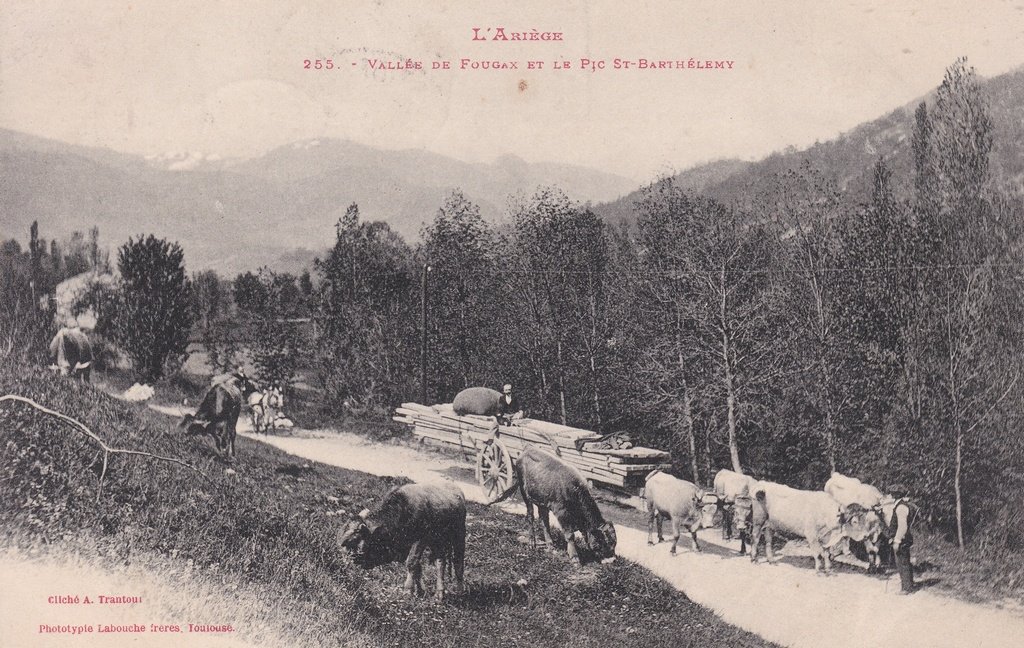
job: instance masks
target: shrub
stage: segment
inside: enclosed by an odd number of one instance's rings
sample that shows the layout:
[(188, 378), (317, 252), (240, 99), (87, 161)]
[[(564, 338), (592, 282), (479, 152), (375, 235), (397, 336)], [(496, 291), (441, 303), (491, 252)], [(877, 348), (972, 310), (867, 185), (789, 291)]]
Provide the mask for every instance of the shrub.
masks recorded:
[(116, 339), (144, 379), (151, 383), (163, 376), (169, 359), (179, 363), (186, 349), (193, 317), (190, 311), (189, 286), (183, 262), (183, 251), (179, 245), (150, 235), (126, 242), (118, 252), (121, 283), (112, 323)]

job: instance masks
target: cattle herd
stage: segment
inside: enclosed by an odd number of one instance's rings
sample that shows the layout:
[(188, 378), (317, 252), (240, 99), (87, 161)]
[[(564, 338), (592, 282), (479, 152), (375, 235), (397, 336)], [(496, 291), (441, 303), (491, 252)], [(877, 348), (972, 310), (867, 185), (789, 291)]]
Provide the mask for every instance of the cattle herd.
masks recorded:
[(895, 500), (884, 497), (878, 489), (838, 473), (833, 473), (822, 491), (806, 491), (767, 481), (758, 481), (749, 476), (723, 469), (715, 476), (714, 493), (718, 506), (723, 512), (723, 535), (730, 537), (733, 523), (741, 538), (741, 553), (747, 543), (751, 560), (756, 562), (760, 542), (763, 537), (768, 562), (774, 562), (771, 539), (773, 531), (806, 540), (817, 570), (831, 571), (831, 558), (848, 550), (850, 542), (861, 544), (870, 557), (869, 569), (873, 571), (878, 565), (878, 551), (886, 535), (886, 519), (891, 518)]
[[(663, 541), (662, 518), (668, 518), (672, 528), (670, 554), (676, 554), (681, 528), (690, 532), (694, 550), (700, 552), (696, 532), (722, 521), (723, 536), (729, 538), (735, 530), (741, 539), (740, 554), (749, 551), (750, 559), (756, 563), (762, 539), (769, 562), (773, 562), (772, 531), (807, 541), (818, 573), (830, 573), (832, 557), (847, 550), (850, 543), (861, 543), (869, 555), (871, 571), (878, 566), (878, 550), (885, 541), (885, 519), (891, 516), (892, 500), (873, 487), (835, 472), (822, 491), (802, 491), (724, 469), (717, 474), (711, 491), (656, 470), (647, 477), (643, 495), (648, 515), (648, 545), (654, 545), (653, 532), (656, 526), (658, 542)], [(391, 491), (374, 511), (364, 510), (341, 533), (339, 545), (352, 556), (354, 563), (364, 568), (405, 560), (408, 573), (405, 585), (410, 594), (421, 594), (421, 559), (426, 549), (437, 566), (436, 599), (444, 599), (446, 573), (454, 573), (456, 592), (462, 592), (466, 535), (466, 507), (463, 492), (452, 482), (441, 484), (410, 484)], [(571, 562), (614, 561), (616, 542), (615, 526), (605, 521), (583, 477), (577, 471), (540, 449), (527, 448), (514, 464), (514, 484), (498, 501), (518, 490), (526, 505), (532, 543), (537, 544), (533, 510), (536, 505), (542, 522), (544, 542), (551, 547), (564, 541)], [(548, 511), (555, 515), (562, 532), (552, 536)]]
[[(671, 554), (676, 554), (682, 528), (691, 535), (693, 551), (700, 551), (696, 531), (721, 523), (724, 537), (740, 536), (740, 554), (749, 552), (750, 560), (756, 563), (762, 541), (768, 562), (775, 560), (772, 548), (773, 532), (806, 540), (818, 572), (830, 573), (832, 558), (854, 546), (862, 548), (872, 572), (879, 567), (881, 552), (886, 551), (887, 519), (891, 518), (894, 501), (861, 481), (834, 472), (822, 491), (799, 490), (728, 470), (719, 470), (709, 490), (656, 469), (646, 477), (643, 494), (648, 520), (648, 544), (663, 540), (662, 523), (666, 517), (671, 525)], [(436, 598), (444, 598), (446, 573), (454, 577), (454, 591), (462, 591), (466, 534), (466, 509), (464, 493), (453, 482), (439, 485), (411, 484), (390, 491), (374, 511), (365, 510), (343, 529), (339, 543), (356, 565), (367, 568), (404, 560), (407, 568), (406, 589), (413, 595), (422, 593), (422, 557), (426, 552), (437, 567)], [(584, 477), (578, 471), (538, 448), (529, 447), (515, 460), (513, 484), (495, 501), (503, 501), (518, 491), (526, 506), (532, 543), (536, 544), (535, 506), (539, 515), (546, 545), (565, 544), (570, 560), (577, 564), (614, 560), (616, 543), (615, 527), (604, 519)], [(270, 390), (261, 395), (254, 383), (240, 372), (215, 377), (196, 414), (183, 417), (182, 426), (193, 434), (209, 434), (229, 461), (234, 458), (235, 427), (243, 403), (248, 403), (255, 413), (276, 403)], [(554, 514), (561, 532), (553, 536), (548, 513)]]

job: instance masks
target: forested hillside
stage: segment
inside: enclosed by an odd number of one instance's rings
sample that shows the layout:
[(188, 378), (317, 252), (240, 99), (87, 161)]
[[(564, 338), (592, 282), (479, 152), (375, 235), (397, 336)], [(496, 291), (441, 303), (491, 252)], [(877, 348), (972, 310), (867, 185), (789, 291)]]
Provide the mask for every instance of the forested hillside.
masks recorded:
[[(920, 101), (915, 101), (869, 122), (864, 123), (832, 140), (817, 143), (804, 150), (789, 149), (775, 153), (759, 161), (721, 160), (699, 165), (672, 175), (669, 180), (676, 186), (701, 193), (727, 204), (749, 209), (758, 195), (772, 191), (776, 176), (805, 162), (832, 180), (845, 196), (853, 201), (861, 201), (871, 190), (873, 178), (871, 170), (876, 160), (883, 158), (891, 171), (899, 194), (907, 195), (914, 169), (913, 134), (915, 127), (915, 113)], [(980, 81), (987, 102), (987, 110), (996, 136), (989, 158), (989, 175), (996, 186), (1019, 192), (1024, 186), (1024, 119), (1019, 108), (1024, 102), (1024, 69)], [(613, 222), (635, 222), (634, 203), (642, 197), (642, 189), (616, 200), (594, 206), (597, 213)], [(934, 91), (922, 100), (932, 104), (935, 99)]]

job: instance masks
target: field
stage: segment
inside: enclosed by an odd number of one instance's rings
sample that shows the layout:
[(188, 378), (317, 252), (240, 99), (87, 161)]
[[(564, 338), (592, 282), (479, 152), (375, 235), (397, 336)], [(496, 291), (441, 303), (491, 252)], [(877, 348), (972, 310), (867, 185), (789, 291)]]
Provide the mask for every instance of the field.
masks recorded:
[[(0, 392), (23, 395), (79, 420), (113, 446), (138, 449), (178, 458), (200, 469), (207, 477), (167, 462), (115, 456), (99, 492), (97, 452), (80, 433), (21, 404), (3, 403), (0, 412), (6, 467), (0, 485), (0, 522), (7, 548), (61, 562), (68, 555), (84, 556), (93, 567), (160, 564), (204, 592), (224, 591), (231, 599), (262, 600), (272, 632), (262, 625), (246, 628), (245, 616), (235, 618), (239, 638), (264, 644), (317, 645), (580, 645), (722, 645), (761, 646), (770, 644), (719, 619), (644, 569), (621, 559), (611, 566), (573, 568), (563, 555), (532, 549), (521, 535), (523, 519), (477, 505), (470, 506), (466, 594), (440, 606), (430, 599), (409, 599), (399, 590), (404, 568), (397, 565), (368, 572), (355, 569), (338, 551), (335, 535), (346, 516), (376, 502), (397, 480), (304, 462), (259, 443), (239, 439), (240, 460), (229, 474), (206, 442), (187, 441), (167, 419), (142, 407), (124, 404), (90, 387), (55, 379), (41, 372), (0, 363)], [(232, 614), (227, 607), (210, 604), (211, 614)]]

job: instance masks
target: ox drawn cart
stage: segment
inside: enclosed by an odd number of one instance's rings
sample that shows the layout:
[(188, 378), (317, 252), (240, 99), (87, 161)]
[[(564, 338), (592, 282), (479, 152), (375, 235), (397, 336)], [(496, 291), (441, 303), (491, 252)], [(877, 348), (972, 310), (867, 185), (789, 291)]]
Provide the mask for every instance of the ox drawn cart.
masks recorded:
[(638, 495), (643, 486), (645, 477), (653, 470), (669, 468), (670, 454), (664, 451), (640, 447), (616, 448), (596, 432), (534, 419), (518, 419), (508, 426), (498, 426), (494, 417), (455, 414), (451, 404), (426, 405), (404, 402), (396, 411), (394, 420), (411, 426), (413, 434), (423, 441), (475, 453), (476, 477), (488, 501), (494, 501), (513, 485), (513, 462), (530, 446), (557, 456), (562, 462), (577, 469), (591, 484), (609, 488), (627, 496)]

